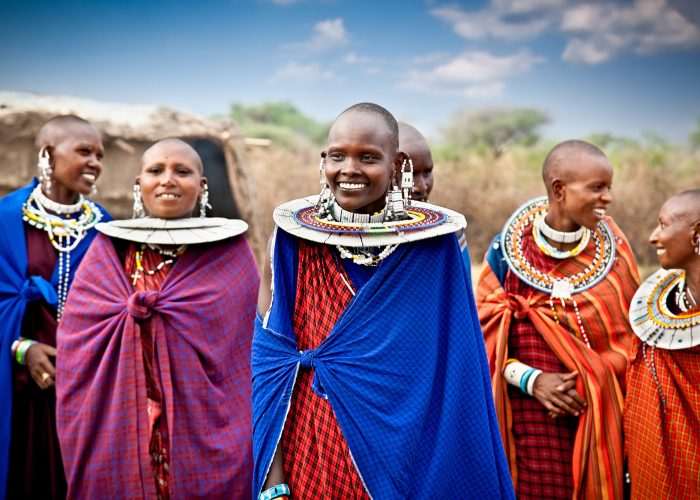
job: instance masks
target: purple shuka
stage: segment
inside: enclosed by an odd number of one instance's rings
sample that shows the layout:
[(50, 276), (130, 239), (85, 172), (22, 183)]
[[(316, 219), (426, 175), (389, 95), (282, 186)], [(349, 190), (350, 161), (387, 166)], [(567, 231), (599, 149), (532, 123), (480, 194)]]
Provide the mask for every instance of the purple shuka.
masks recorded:
[(149, 321), (155, 344), (154, 363), (158, 364), (170, 445), (170, 491), (173, 498), (250, 498), (252, 470), (250, 389), (250, 348), (259, 276), (251, 250), (242, 236), (216, 243), (189, 246), (168, 275), (159, 292), (135, 292), (110, 238), (98, 235), (75, 278), (57, 336), (57, 426), (68, 482), (68, 498), (156, 498), (149, 451), (146, 386), (139, 321)]

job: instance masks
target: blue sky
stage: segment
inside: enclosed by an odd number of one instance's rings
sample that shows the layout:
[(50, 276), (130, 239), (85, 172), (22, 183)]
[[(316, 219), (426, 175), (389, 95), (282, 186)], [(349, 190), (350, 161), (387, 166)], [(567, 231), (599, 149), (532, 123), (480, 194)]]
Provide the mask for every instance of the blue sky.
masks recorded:
[(101, 0), (65, 1), (0, 0), (0, 90), (20, 90), (69, 95), (120, 102), (168, 105), (206, 116), (227, 112), (230, 102), (256, 103), (267, 100), (288, 100), (316, 119), (331, 120), (344, 108), (361, 100), (379, 103), (433, 137), (457, 110), (497, 106), (527, 106), (547, 111), (553, 122), (543, 130), (550, 139), (577, 138), (596, 131), (638, 137), (649, 130), (677, 143), (685, 140), (700, 116), (700, 1), (691, 0), (490, 0), (453, 2), (440, 0), (293, 0), (105, 1)]

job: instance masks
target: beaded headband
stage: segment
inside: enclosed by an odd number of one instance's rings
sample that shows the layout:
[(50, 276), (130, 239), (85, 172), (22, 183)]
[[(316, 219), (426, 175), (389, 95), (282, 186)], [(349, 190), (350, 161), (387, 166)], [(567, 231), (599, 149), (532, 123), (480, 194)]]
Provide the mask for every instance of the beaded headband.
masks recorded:
[(668, 306), (670, 296), (683, 286), (685, 279), (685, 272), (681, 270), (670, 270), (660, 269), (644, 281), (633, 297), (630, 308), (629, 317), (633, 330), (639, 339), (647, 345), (670, 350), (686, 349), (700, 345), (700, 310), (695, 310), (678, 314), (672, 313)]
[(406, 209), (407, 218), (403, 220), (376, 222), (340, 222), (328, 217), (320, 217), (316, 209), (318, 195), (290, 201), (281, 205), (274, 210), (273, 217), (278, 227), (302, 239), (330, 245), (341, 245), (345, 247), (378, 247), (431, 238), (440, 235), (452, 233), (465, 228), (467, 223), (463, 215), (451, 210), (428, 203), (413, 201)]

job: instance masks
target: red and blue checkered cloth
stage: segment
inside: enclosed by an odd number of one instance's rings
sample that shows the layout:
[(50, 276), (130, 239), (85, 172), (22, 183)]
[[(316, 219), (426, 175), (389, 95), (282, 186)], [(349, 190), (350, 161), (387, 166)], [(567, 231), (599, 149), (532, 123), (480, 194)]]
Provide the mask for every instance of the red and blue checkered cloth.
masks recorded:
[(253, 495), (260, 492), (285, 423), (299, 367), (313, 370), (312, 384), (316, 392), (327, 395), (360, 476), (373, 498), (515, 498), (494, 410), (487, 359), (475, 307), (456, 237), (449, 235), (403, 244), (380, 264), (375, 274), (361, 287), (335, 323), (327, 338), (317, 347), (300, 354), (293, 326), (294, 307), (297, 285), (298, 239), (278, 229), (274, 247), (274, 298), (264, 326), (258, 317), (253, 345), (253, 410), (255, 467)]
[(250, 406), (250, 356), (251, 334), (259, 277), (250, 247), (242, 236), (216, 243), (189, 246), (173, 268), (159, 291), (135, 292), (111, 240), (101, 234), (95, 241), (75, 279), (58, 332), (57, 379), (57, 425), (69, 487), (68, 498), (155, 498), (149, 453), (146, 387), (139, 322), (148, 320), (153, 335), (171, 447), (170, 472), (172, 498), (249, 498), (252, 469)]

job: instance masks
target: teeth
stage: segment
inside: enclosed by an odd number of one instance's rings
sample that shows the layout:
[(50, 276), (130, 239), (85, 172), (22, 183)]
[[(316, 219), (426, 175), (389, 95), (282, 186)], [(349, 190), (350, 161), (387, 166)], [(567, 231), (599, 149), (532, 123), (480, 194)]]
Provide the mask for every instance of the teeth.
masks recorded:
[(89, 173), (83, 173), (82, 176), (85, 179), (89, 181), (93, 182), (97, 179), (96, 175)]
[(605, 216), (606, 212), (606, 210), (604, 209), (598, 208), (593, 210), (598, 216), (603, 217)]
[(178, 195), (171, 193), (163, 193), (159, 195), (156, 197), (161, 198), (172, 199), (179, 198), (179, 195)]
[(663, 255), (666, 251), (666, 249), (664, 248), (657, 248), (656, 252), (657, 256)]
[(355, 183), (341, 183), (343, 182), (339, 183), (339, 187), (346, 190), (355, 190), (364, 188), (367, 184)]

